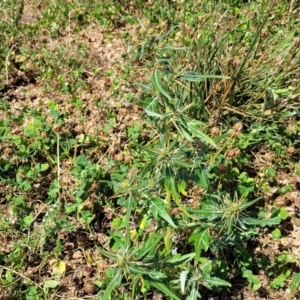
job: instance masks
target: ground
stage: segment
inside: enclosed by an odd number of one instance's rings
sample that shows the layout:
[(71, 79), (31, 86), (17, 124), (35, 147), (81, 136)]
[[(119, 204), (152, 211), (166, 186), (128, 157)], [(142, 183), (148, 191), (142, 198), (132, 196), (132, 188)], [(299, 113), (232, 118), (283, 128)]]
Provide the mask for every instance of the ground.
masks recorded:
[[(100, 287), (93, 283), (100, 284), (112, 262), (101, 255), (97, 249), (106, 246), (110, 230), (114, 229), (113, 221), (124, 214), (124, 208), (114, 202), (114, 193), (103, 183), (86, 181), (90, 184), (90, 192), (75, 214), (56, 213), (55, 218), (66, 220), (73, 230), (67, 230), (64, 224), (57, 232), (55, 240), (49, 237), (42, 240), (46, 217), (55, 205), (65, 205), (71, 210), (80, 196), (74, 193), (82, 183), (74, 172), (79, 157), (86, 155), (103, 171), (102, 178), (109, 180), (110, 173), (117, 165), (129, 164), (135, 160), (131, 144), (133, 139), (139, 139), (144, 144), (153, 138), (142, 107), (136, 99), (142, 90), (134, 83), (150, 81), (152, 71), (138, 62), (130, 62), (136, 70), (128, 70), (131, 49), (136, 46), (134, 39), (140, 37), (140, 24), (113, 24), (109, 29), (95, 20), (85, 21), (85, 26), (78, 26), (78, 10), (69, 12), (69, 25), (58, 30), (58, 38), (54, 37), (50, 27), (42, 27), (30, 41), (25, 43), (21, 35), (20, 40), (25, 45), (21, 49), (17, 43), (10, 45), (7, 59), (13, 66), (6, 64), (7, 69), (11, 69), (2, 79), (3, 83), (0, 91), (1, 103), (9, 103), (8, 108), (0, 110), (1, 121), (9, 120), (9, 134), (25, 140), (19, 144), (29, 145), (38, 134), (43, 141), (49, 138), (49, 147), (38, 153), (33, 147), (29, 150), (3, 138), (0, 147), (3, 161), (10, 161), (10, 168), (2, 164), (3, 177), (19, 177), (20, 186), (12, 185), (7, 181), (1, 180), (0, 212), (2, 216), (0, 235), (0, 245), (1, 263), (6, 256), (15, 263), (8, 267), (2, 262), (0, 274), (8, 282), (8, 271), (24, 285), (29, 282), (38, 290), (42, 288), (46, 295), (57, 283), (55, 278), (59, 277), (59, 288), (50, 294), (49, 299), (92, 299)], [(294, 272), (299, 272), (300, 253), (299, 249), (300, 225), (298, 215), (300, 207), (300, 176), (285, 168), (273, 175), (271, 188), (264, 194), (257, 195), (264, 200), (266, 211), (271, 211), (272, 207), (285, 208), (290, 215), (278, 227), (282, 236), (274, 238), (273, 228), (264, 227), (262, 236), (253, 244), (248, 245), (256, 257), (268, 257), (273, 263), (277, 254), (291, 252), (296, 259), (292, 266)], [(226, 299), (273, 300), (296, 299), (299, 295), (291, 291), (286, 284), (276, 290), (269, 287), (270, 280), (267, 274), (260, 269), (257, 275), (263, 286), (254, 292), (242, 278), (233, 283), (233, 288), (217, 296), (206, 293), (207, 299)], [(45, 2), (25, 1), (19, 21), (19, 27), (35, 24), (45, 13)], [(257, 173), (256, 180), (264, 180), (265, 175), (258, 172), (267, 164), (274, 166), (277, 159), (269, 149), (260, 148), (255, 152), (251, 167)], [(45, 164), (46, 171), (32, 176), (29, 188), (21, 187), (22, 179), (26, 178), (19, 167), (23, 165)], [(298, 150), (290, 146), (285, 154), (291, 168), (296, 168), (293, 159)], [(11, 289), (4, 285), (0, 287), (0, 300), (12, 299)], [(59, 178), (58, 202), (48, 201), (50, 192), (55, 190), (55, 183)], [(203, 193), (193, 185), (187, 198), (192, 202)], [(53, 159), (56, 155), (55, 138), (60, 138), (61, 149), (59, 165)], [(159, 292), (151, 292), (147, 299), (165, 299)], [(99, 208), (99, 197), (104, 194), (109, 205)], [(135, 136), (135, 127), (144, 128), (139, 136)], [(123, 38), (125, 34), (131, 36), (132, 45)], [(128, 287), (121, 285), (118, 290), (121, 295)], [(224, 115), (233, 109), (229, 104), (224, 110)], [(19, 154), (23, 151), (33, 151), (28, 156)], [(285, 194), (278, 191), (288, 186), (289, 190)], [(31, 215), (30, 224), (26, 225), (26, 218)], [(37, 129), (30, 133), (32, 123)], [(92, 222), (87, 221), (91, 210)], [(242, 110), (235, 110), (241, 118)], [(60, 112), (56, 119), (54, 110)], [(226, 86), (220, 93), (226, 94)], [(48, 291), (44, 283), (49, 282)], [(212, 121), (211, 128), (217, 125)], [(47, 226), (54, 226), (50, 221)]]

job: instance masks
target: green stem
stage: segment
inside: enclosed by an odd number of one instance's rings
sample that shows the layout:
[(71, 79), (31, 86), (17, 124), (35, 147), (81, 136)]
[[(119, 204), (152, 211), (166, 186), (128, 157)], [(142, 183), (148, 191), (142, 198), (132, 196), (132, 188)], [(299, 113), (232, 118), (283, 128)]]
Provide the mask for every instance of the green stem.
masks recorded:
[[(165, 240), (165, 250), (167, 251), (171, 250), (172, 244), (172, 239), (173, 231), (172, 227), (168, 226), (167, 228)], [(167, 186), (165, 186), (166, 192), (165, 204), (167, 213), (171, 216), (172, 210), (171, 203), (172, 195), (170, 190), (169, 190)]]

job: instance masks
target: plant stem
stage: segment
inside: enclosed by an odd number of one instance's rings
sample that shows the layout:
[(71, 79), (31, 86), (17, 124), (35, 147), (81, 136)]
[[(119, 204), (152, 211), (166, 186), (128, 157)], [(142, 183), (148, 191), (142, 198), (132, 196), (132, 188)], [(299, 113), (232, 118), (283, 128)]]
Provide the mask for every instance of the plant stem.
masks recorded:
[[(172, 244), (172, 239), (173, 229), (169, 226), (168, 226), (166, 231), (165, 244), (165, 250), (167, 251), (171, 250)], [(171, 202), (172, 196), (171, 192), (165, 184), (166, 194), (165, 202), (166, 210), (170, 217), (171, 217), (171, 210), (172, 210), (171, 206)]]

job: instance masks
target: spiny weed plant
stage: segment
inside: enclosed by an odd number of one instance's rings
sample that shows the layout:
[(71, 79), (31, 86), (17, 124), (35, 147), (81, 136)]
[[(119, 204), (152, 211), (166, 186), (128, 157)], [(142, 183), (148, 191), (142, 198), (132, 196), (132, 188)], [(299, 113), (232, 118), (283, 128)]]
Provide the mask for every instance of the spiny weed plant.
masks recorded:
[[(211, 297), (231, 297), (237, 280), (244, 290), (249, 286), (253, 292), (264, 290), (272, 295), (273, 291), (284, 289), (290, 292), (290, 297), (297, 297), (300, 284), (296, 255), (288, 247), (269, 256), (264, 253), (265, 244), (279, 242), (289, 233), (288, 224), (300, 218), (296, 211), (288, 210), (285, 204), (276, 205), (272, 202), (278, 193), (282, 196), (295, 190), (297, 183), (278, 179), (277, 174), (291, 170), (289, 175), (299, 172), (297, 147), (299, 143), (299, 69), (296, 64), (299, 59), (299, 12), (294, 1), (249, 1), (245, 3), (238, 1), (147, 1), (76, 1), (38, 1), (39, 17), (29, 24), (22, 20), (26, 2), (17, 0), (0, 3), (7, 15), (0, 22), (0, 35), (4, 42), (0, 52), (1, 97), (6, 96), (0, 103), (1, 118), (0, 123), (1, 154), (0, 163), (1, 204), (0, 239), (0, 294), (12, 299), (92, 298), (97, 299), (150, 299), (157, 295), (171, 299), (207, 299)], [(130, 120), (133, 110), (125, 110), (120, 102), (114, 109), (101, 100), (84, 111), (82, 118), (68, 125), (73, 113), (84, 110), (85, 100), (80, 98), (80, 93), (88, 89), (87, 76), (97, 76), (101, 73), (95, 62), (89, 60), (87, 46), (75, 42), (78, 32), (92, 23), (104, 25), (105, 35), (110, 40), (110, 30), (122, 31), (122, 26), (136, 22), (136, 31), (124, 32), (124, 45), (131, 59), (126, 66), (119, 66), (121, 74), (112, 75), (112, 70), (106, 71), (105, 81), (112, 81), (113, 97), (126, 94), (130, 109), (137, 104), (141, 120), (135, 119), (130, 126), (117, 128), (119, 119)], [(25, 85), (22, 94), (26, 96), (27, 83), (39, 83), (53, 99), (32, 108), (28, 103), (14, 105), (16, 101), (7, 91), (15, 89), (14, 75)], [(95, 133), (78, 133), (79, 124), (90, 121), (91, 107), (100, 111)], [(127, 94), (117, 90), (121, 78), (126, 79), (133, 91)], [(67, 31), (69, 35), (63, 44), (58, 43)], [(58, 93), (67, 104), (54, 100)]]

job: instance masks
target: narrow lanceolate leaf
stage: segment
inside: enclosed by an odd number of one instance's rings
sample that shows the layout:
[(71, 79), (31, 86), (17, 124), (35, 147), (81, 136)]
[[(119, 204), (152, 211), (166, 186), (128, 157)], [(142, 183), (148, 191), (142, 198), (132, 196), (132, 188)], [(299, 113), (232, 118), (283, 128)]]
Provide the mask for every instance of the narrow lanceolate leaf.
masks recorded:
[(260, 219), (250, 218), (246, 218), (245, 217), (244, 222), (250, 225), (258, 225), (263, 227), (268, 226), (272, 226), (280, 224), (281, 220), (280, 217), (276, 216), (276, 217), (268, 219), (258, 220)]
[(184, 293), (185, 292), (185, 288), (187, 276), (189, 272), (188, 270), (184, 270), (186, 271), (182, 271), (180, 274), (180, 279), (181, 293)]
[(142, 245), (138, 252), (137, 256), (137, 260), (139, 260), (143, 259), (148, 255), (150, 254), (151, 255), (153, 254), (157, 246), (160, 242), (163, 236), (162, 234), (155, 234), (151, 236), (149, 236), (149, 237)]
[(158, 290), (162, 292), (166, 295), (170, 297), (171, 297), (172, 300), (180, 300), (180, 298), (169, 289), (166, 285), (161, 282), (160, 282), (151, 281), (149, 282), (151, 286), (152, 286)]
[(113, 278), (112, 278), (107, 287), (104, 294), (101, 299), (103, 300), (107, 300), (111, 299), (111, 295), (113, 290), (118, 287), (121, 283), (122, 277), (123, 277), (122, 272), (123, 271), (119, 270), (118, 271)]
[(173, 198), (177, 205), (177, 202), (179, 202), (179, 195), (177, 190), (177, 186), (175, 176), (167, 176), (165, 180), (166, 187), (171, 193)]
[(187, 299), (185, 300), (197, 300), (201, 298), (201, 296), (197, 289), (194, 287), (193, 287)]
[(189, 239), (189, 242), (194, 242), (195, 248), (196, 259), (197, 261), (199, 260), (201, 255), (201, 251), (203, 250), (207, 251), (209, 247), (210, 237), (209, 229), (207, 229), (201, 232), (196, 232), (191, 235)]
[(127, 199), (126, 204), (127, 208), (126, 206), (126, 248), (129, 249), (131, 245), (130, 232), (130, 223), (131, 209), (131, 205), (134, 200), (133, 200), (132, 196), (129, 196)]
[(158, 215), (171, 225), (173, 228), (177, 228), (177, 227), (170, 216), (166, 210), (165, 206), (163, 202), (160, 198), (153, 198), (151, 202), (150, 203), (150, 208), (155, 218)]
[(183, 81), (198, 82), (204, 81), (206, 79), (229, 79), (229, 77), (227, 76), (217, 75), (213, 75), (201, 74), (194, 72), (185, 72), (176, 78)]
[(167, 264), (170, 264), (174, 266), (178, 265), (183, 264), (191, 260), (195, 257), (195, 253), (191, 253), (189, 254), (184, 255), (178, 254), (173, 256), (166, 261)]
[(175, 165), (182, 168), (191, 169), (193, 167), (193, 163), (189, 161), (177, 160), (177, 158), (174, 162)]
[(215, 277), (209, 277), (211, 278), (206, 278), (204, 281), (205, 284), (211, 287), (218, 286), (224, 286), (231, 287), (231, 284), (228, 282), (219, 278)]
[(153, 111), (146, 109), (145, 110), (145, 111), (148, 116), (161, 119), (162, 117), (162, 115)]
[(102, 249), (98, 247), (97, 246), (97, 250), (102, 254), (108, 258), (115, 261), (116, 259), (117, 261), (117, 255), (111, 252), (104, 249)]
[(210, 241), (210, 233), (208, 228), (204, 230), (205, 231), (200, 232), (199, 241), (201, 249), (205, 250), (206, 251), (208, 250)]
[(205, 142), (211, 145), (216, 148), (217, 147), (214, 141), (202, 131), (201, 131), (200, 127), (201, 129), (202, 122), (195, 120), (190, 120), (186, 122), (187, 128), (195, 137), (197, 137), (201, 139)]
[(152, 83), (153, 87), (157, 89), (159, 93), (165, 97), (169, 100), (173, 99), (172, 98), (168, 93), (163, 87), (162, 82), (162, 77), (163, 73), (161, 71), (157, 70), (155, 70), (152, 76)]

